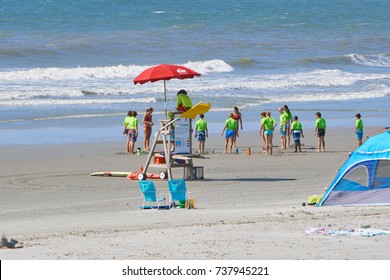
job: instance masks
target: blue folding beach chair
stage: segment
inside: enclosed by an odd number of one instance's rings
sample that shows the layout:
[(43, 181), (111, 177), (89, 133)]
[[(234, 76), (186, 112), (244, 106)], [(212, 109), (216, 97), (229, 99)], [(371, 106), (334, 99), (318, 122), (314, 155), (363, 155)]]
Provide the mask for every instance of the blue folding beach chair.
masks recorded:
[(181, 179), (173, 179), (168, 181), (168, 188), (170, 192), (170, 205), (172, 206), (174, 202), (175, 201), (179, 202), (179, 205), (184, 203), (185, 204), (189, 197), (188, 197), (186, 185), (185, 180)]
[[(162, 192), (158, 198), (155, 186), (153, 182), (154, 181), (150, 181), (146, 180), (144, 181), (138, 181), (139, 185), (144, 197), (143, 202), (141, 209), (159, 209), (166, 208), (166, 205), (160, 205), (161, 202), (165, 201), (165, 197), (164, 199), (163, 194)], [(147, 203), (150, 205), (145, 205), (145, 203)]]

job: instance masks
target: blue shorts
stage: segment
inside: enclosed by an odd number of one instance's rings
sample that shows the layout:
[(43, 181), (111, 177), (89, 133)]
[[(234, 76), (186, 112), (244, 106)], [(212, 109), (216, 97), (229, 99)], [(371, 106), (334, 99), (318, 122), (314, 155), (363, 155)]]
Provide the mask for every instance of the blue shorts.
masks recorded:
[(280, 128), (280, 132), (281, 136), (286, 136), (286, 130), (284, 128)]
[(273, 131), (271, 130), (265, 130), (265, 135), (269, 136), (273, 135)]
[(226, 130), (225, 138), (234, 138), (235, 136), (235, 130)]
[(205, 135), (205, 131), (198, 131), (197, 134), (197, 139), (200, 143), (200, 141), (205, 141), (206, 136)]
[(293, 135), (294, 142), (296, 143), (300, 143), (301, 131), (299, 130), (294, 130), (292, 135)]
[(363, 137), (363, 130), (357, 130), (356, 132), (356, 136), (358, 140), (361, 140)]
[(137, 135), (132, 133), (130, 133), (129, 132), (128, 137), (130, 141), (135, 143), (137, 140)]

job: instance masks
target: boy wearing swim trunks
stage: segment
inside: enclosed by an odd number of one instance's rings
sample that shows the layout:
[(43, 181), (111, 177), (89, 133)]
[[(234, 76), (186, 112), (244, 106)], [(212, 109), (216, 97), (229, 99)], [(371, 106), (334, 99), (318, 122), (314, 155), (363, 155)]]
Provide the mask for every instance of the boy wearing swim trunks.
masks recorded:
[(293, 117), (293, 123), (292, 121), (290, 132), (289, 131), (290, 138), (292, 134), (293, 136), (293, 137), (295, 145), (295, 151), (293, 152), (297, 152), (299, 149), (299, 152), (302, 152), (301, 147), (300, 137), (304, 138), (303, 132), (302, 125), (298, 120), (298, 117), (296, 116)]
[(208, 137), (208, 132), (207, 123), (204, 119), (204, 114), (200, 114), (199, 116), (200, 118), (195, 124), (195, 135), (193, 135), (197, 138), (198, 142), (198, 150), (199, 154), (204, 154), (204, 150), (206, 137)]
[(226, 120), (225, 125), (222, 131), (222, 137), (226, 129), (225, 139), (224, 150), (224, 154), (225, 152), (226, 154), (229, 141), (230, 139), (230, 144), (229, 148), (228, 153), (231, 154), (231, 151), (234, 144), (235, 134), (236, 136), (236, 131), (238, 128), (238, 123), (237, 121), (233, 119), (233, 113), (230, 113), (229, 116), (230, 117)]
[(324, 118), (323, 119), (320, 112), (316, 112), (316, 119), (314, 131), (314, 135), (317, 135), (318, 139), (317, 152), (321, 152), (321, 151), (325, 152), (325, 140), (324, 140), (326, 128), (326, 122)]
[(277, 125), (277, 123), (274, 118), (271, 117), (271, 112), (266, 112), (266, 117), (264, 121), (261, 126), (260, 131), (264, 131), (266, 141), (265, 146), (265, 154), (268, 155), (272, 155), (273, 145), (272, 141), (273, 139), (273, 132), (275, 128)]
[(358, 142), (359, 147), (360, 146), (362, 145), (363, 131), (363, 123), (361, 119), (361, 114), (359, 113), (355, 115), (356, 120), (356, 124), (355, 131)]

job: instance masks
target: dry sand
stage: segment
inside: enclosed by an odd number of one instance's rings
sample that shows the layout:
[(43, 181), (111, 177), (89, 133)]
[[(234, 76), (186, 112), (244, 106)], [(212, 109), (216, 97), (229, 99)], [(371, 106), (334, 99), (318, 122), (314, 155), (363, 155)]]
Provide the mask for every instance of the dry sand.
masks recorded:
[[(0, 250), (0, 259), (153, 259), (157, 260), (168, 259), (282, 259), (389, 259), (390, 236), (378, 236), (374, 237), (317, 235), (304, 233), (306, 228), (323, 226), (332, 229), (342, 229), (366, 226), (390, 230), (390, 208), (381, 206), (349, 207), (324, 207), (302, 206), (310, 194), (320, 194), (355, 143), (353, 128), (328, 130), (326, 138), (327, 153), (315, 153), (316, 139), (309, 130), (305, 132), (303, 153), (293, 153), (292, 147), (285, 151), (275, 148), (273, 156), (263, 156), (259, 135), (242, 131), (238, 143), (241, 153), (229, 155), (222, 154), (223, 136), (211, 135), (206, 145), (209, 151), (214, 147), (215, 154), (209, 154), (209, 159), (195, 160), (195, 164), (204, 166), (205, 180), (187, 181), (187, 186), (195, 199), (197, 209), (150, 210), (140, 211), (142, 199), (137, 182), (123, 178), (93, 177), (89, 173), (100, 171), (137, 171), (146, 159), (146, 155), (130, 156), (120, 154), (124, 149), (124, 143), (78, 144), (69, 145), (1, 147), (0, 170), (0, 230), (4, 237), (17, 239), (24, 248)], [(167, 193), (167, 181), (155, 180), (157, 191)], [(183, 177), (183, 169), (175, 169), (174, 178)], [(252, 153), (249, 157), (245, 152), (250, 146)], [(376, 128), (366, 128), (366, 135)], [(278, 133), (273, 144), (279, 144)]]

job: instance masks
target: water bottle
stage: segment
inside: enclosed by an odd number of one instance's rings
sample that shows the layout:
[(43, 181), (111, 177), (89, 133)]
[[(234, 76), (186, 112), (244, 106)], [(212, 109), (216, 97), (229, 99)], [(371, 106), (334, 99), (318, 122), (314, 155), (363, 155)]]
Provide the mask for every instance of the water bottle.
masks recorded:
[(236, 149), (236, 154), (239, 154), (239, 150), (237, 146)]

